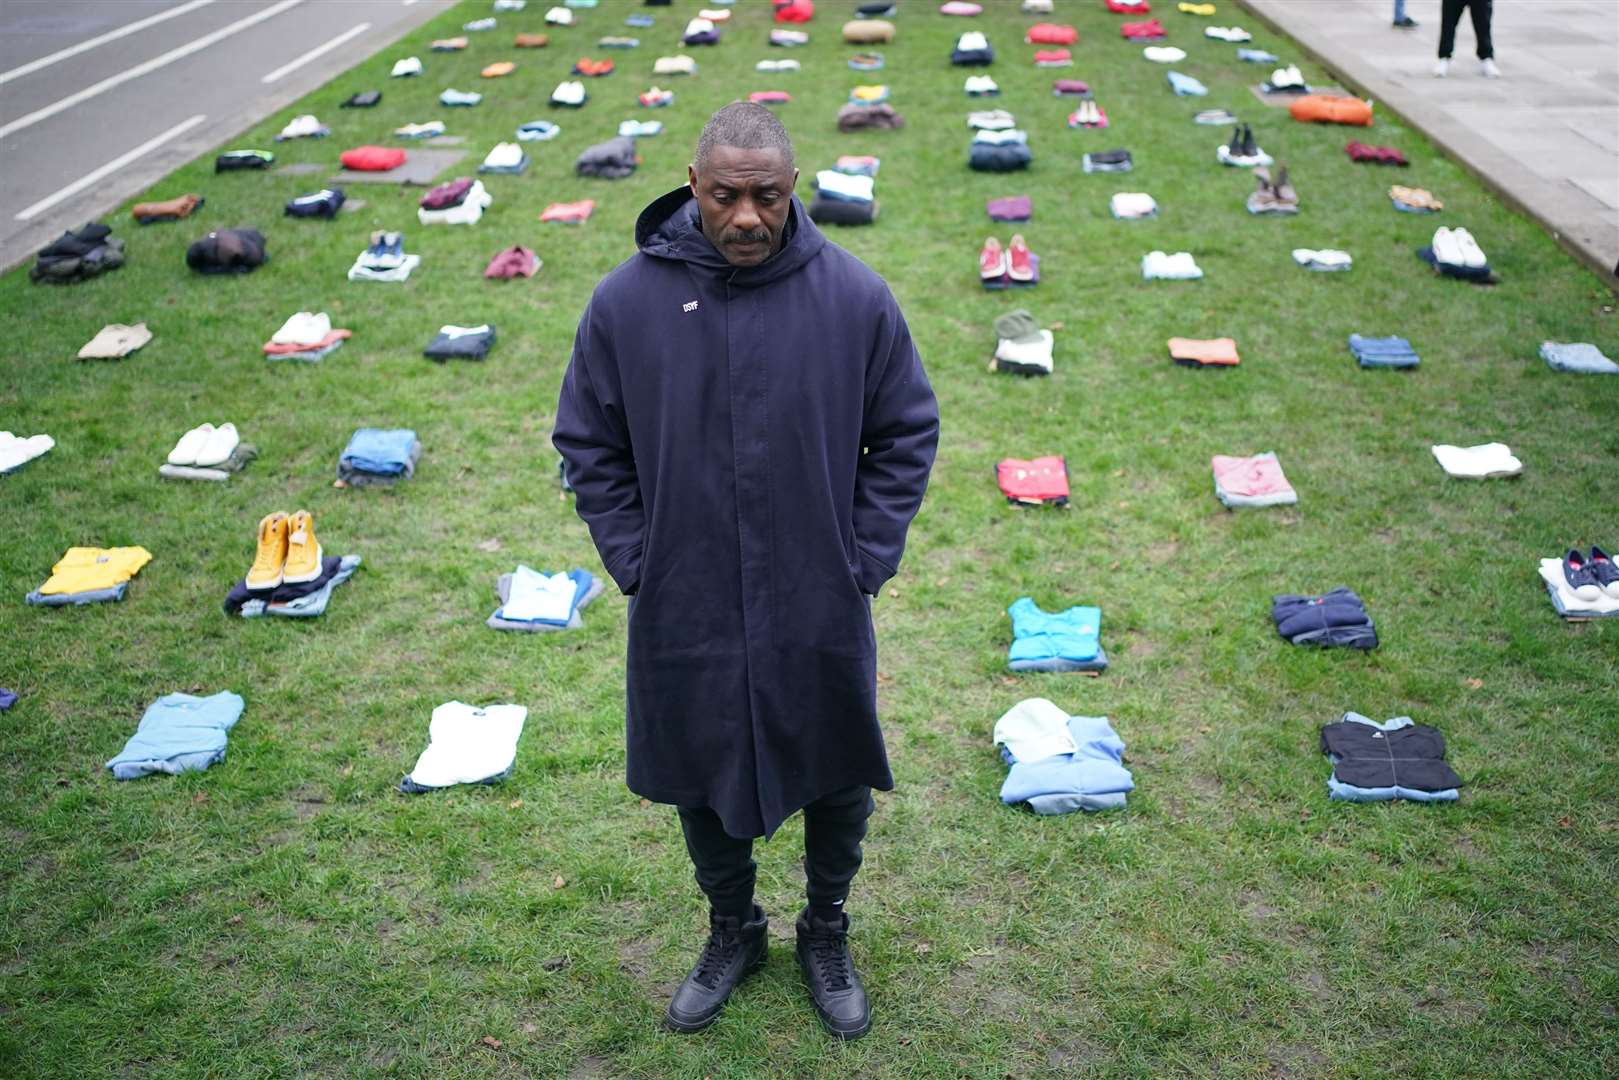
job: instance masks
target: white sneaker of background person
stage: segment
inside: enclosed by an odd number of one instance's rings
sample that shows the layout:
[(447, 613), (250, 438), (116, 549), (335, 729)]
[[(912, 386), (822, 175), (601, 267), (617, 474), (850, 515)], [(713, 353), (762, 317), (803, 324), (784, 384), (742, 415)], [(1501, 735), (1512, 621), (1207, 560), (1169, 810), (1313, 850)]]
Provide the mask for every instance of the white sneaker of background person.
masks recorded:
[(183, 466), (193, 466), (197, 464), (198, 455), (214, 430), (212, 423), (205, 423), (190, 430), (183, 435), (168, 455), (167, 460), (170, 465)]
[(1466, 228), (1459, 227), (1451, 230), (1451, 239), (1457, 246), (1466, 267), (1478, 269), (1486, 268), (1488, 264), (1486, 256), (1471, 234)]
[(1492, 57), (1481, 60), (1480, 69), (1482, 76), (1489, 78), (1499, 78), (1501, 74), (1500, 70), (1496, 64)]
[(1438, 78), (1444, 78), (1448, 76), (1450, 62), (1450, 58), (1440, 58), (1435, 65), (1433, 71), (1434, 76)]
[(201, 444), (195, 458), (195, 465), (202, 467), (212, 467), (221, 465), (228, 461), (239, 445), (240, 439), (234, 423), (227, 422), (212, 430)]

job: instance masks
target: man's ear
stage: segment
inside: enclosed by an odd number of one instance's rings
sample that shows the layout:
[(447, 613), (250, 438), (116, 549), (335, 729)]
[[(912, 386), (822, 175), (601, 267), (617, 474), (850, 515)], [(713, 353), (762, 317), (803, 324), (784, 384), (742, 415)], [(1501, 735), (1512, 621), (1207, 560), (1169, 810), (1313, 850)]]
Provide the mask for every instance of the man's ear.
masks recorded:
[(792, 187), (795, 190), (800, 175), (799, 170), (795, 167), (794, 171)]
[(697, 176), (694, 164), (688, 164), (688, 185), (694, 197), (698, 195), (697, 180)]

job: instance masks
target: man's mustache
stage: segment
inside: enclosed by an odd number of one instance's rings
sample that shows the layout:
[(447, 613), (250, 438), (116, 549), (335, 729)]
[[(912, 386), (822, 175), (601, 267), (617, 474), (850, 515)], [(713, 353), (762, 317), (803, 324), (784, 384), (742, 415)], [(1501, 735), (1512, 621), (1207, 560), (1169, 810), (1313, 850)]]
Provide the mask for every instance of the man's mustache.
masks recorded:
[(758, 230), (753, 232), (743, 233), (733, 233), (724, 238), (727, 243), (734, 244), (753, 242), (768, 242), (770, 235), (768, 230)]

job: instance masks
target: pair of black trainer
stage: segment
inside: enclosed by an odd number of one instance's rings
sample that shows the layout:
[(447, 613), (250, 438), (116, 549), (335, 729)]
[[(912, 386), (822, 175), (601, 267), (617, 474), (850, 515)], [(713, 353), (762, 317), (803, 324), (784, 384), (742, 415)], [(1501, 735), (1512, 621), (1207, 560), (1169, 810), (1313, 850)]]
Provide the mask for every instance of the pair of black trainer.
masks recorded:
[(1227, 146), (1228, 153), (1234, 158), (1250, 158), (1257, 157), (1260, 152), (1250, 126), (1245, 123), (1237, 126), (1234, 130), (1233, 135)]
[[(710, 1026), (717, 1018), (731, 994), (744, 978), (763, 965), (768, 953), (768, 917), (756, 904), (750, 919), (744, 921), (734, 916), (710, 915), (710, 933), (696, 965), (673, 995), (666, 1010), (665, 1023), (671, 1030), (692, 1034)], [(796, 957), (820, 1020), (828, 1032), (841, 1039), (857, 1039), (870, 1028), (870, 1008), (865, 992), (848, 950), (849, 917), (841, 912), (836, 921), (825, 921), (806, 909), (797, 919)]]

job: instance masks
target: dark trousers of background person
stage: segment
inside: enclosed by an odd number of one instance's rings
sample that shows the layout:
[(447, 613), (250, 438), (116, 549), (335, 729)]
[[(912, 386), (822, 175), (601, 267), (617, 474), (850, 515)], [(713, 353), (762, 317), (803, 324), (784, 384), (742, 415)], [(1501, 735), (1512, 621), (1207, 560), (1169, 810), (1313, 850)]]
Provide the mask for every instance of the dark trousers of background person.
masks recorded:
[(1464, 9), (1469, 9), (1477, 43), (1477, 55), (1480, 60), (1493, 58), (1493, 45), (1491, 34), (1492, 0), (1442, 0), (1441, 28), (1438, 55), (1440, 59), (1449, 59), (1453, 54), (1456, 30)]
[[(862, 862), (862, 844), (874, 803), (869, 786), (855, 786), (826, 796), (804, 807), (805, 870), (811, 911), (830, 922), (836, 919), (851, 882)], [(709, 808), (678, 808), (678, 813), (698, 883), (716, 914), (745, 920), (752, 919), (756, 864), (752, 858), (752, 840), (734, 838), (725, 832), (717, 815)]]

